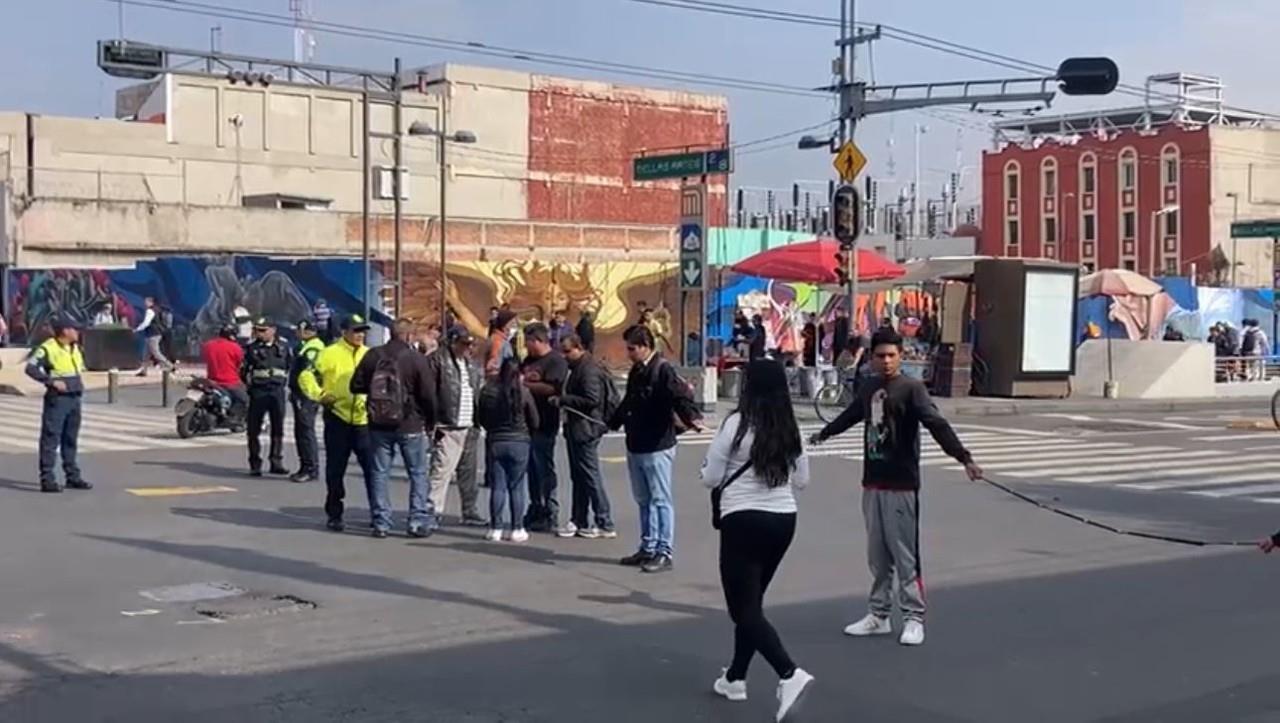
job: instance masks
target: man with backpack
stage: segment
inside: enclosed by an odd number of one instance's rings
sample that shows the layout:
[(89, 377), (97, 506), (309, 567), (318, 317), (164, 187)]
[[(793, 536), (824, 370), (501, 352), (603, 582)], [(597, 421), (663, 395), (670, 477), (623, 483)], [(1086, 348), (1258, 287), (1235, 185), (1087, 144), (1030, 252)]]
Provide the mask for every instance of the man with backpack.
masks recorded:
[(142, 366), (136, 376), (146, 376), (149, 370), (149, 365), (153, 364), (164, 369), (172, 369), (173, 365), (164, 355), (161, 346), (166, 331), (164, 324), (166, 316), (161, 314), (161, 310), (154, 297), (147, 296), (144, 300), (145, 311), (143, 320), (134, 331), (144, 336), (145, 342), (145, 352)]
[[(474, 411), (482, 380), (482, 371), (472, 358), (476, 340), (465, 327), (456, 326), (449, 330), (446, 343), (426, 358), (429, 369), (429, 383), (437, 401), (437, 422), (429, 469), (430, 496), (437, 515), (444, 515), (450, 482), (456, 478), (461, 498), (461, 523), (466, 526), (487, 526), (488, 522), (481, 514), (478, 507), (479, 490), (474, 472), (469, 475), (458, 474), (466, 457), (468, 436), (474, 427)], [(474, 443), (470, 453), (475, 454)]]
[[(613, 539), (617, 537), (610, 511), (610, 505), (601, 475), (598, 445), (607, 430), (606, 420), (617, 410), (620, 400), (611, 376), (585, 348), (583, 341), (574, 333), (561, 340), (561, 350), (569, 365), (569, 373), (562, 395), (550, 400), (566, 411), (564, 424), (572, 487), (571, 522), (557, 534), (562, 537), (599, 538)], [(594, 512), (594, 526), (588, 522), (588, 509)]]
[(392, 524), (389, 491), (390, 472), (396, 451), (400, 452), (409, 480), (409, 509), (408, 534), (412, 537), (428, 537), (436, 527), (435, 510), (429, 498), (426, 466), (430, 442), (426, 434), (436, 423), (436, 402), (430, 379), (430, 369), (426, 359), (411, 346), (414, 325), (410, 320), (400, 319), (393, 324), (390, 342), (367, 353), (356, 367), (350, 382), (350, 392), (355, 395), (366, 395), (371, 461), (366, 476), (373, 538), (387, 538)]

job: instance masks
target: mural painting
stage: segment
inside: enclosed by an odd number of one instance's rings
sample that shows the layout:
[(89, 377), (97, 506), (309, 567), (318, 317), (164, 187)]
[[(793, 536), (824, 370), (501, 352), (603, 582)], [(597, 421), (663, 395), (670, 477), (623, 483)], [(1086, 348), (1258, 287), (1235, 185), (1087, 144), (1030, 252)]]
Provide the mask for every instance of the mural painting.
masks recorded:
[(313, 304), (323, 298), (336, 315), (363, 311), (362, 263), (347, 259), (284, 260), (252, 256), (229, 257), (169, 257), (137, 263), (133, 268), (97, 270), (81, 269), (14, 269), (9, 272), (8, 318), (12, 344), (27, 344), (48, 334), (48, 323), (62, 313), (86, 325), (108, 304), (118, 325), (136, 326), (142, 319), (144, 297), (151, 296), (174, 314), (172, 349), (181, 359), (197, 358), (199, 345), (233, 317), (232, 310), (241, 305), (254, 316), (267, 315), (288, 326), (310, 317)]

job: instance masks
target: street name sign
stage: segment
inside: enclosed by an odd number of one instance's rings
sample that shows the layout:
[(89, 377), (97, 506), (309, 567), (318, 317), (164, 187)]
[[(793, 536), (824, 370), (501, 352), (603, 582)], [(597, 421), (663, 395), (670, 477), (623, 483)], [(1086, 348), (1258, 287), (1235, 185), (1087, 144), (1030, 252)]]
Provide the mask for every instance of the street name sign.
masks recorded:
[(1236, 222), (1231, 225), (1231, 236), (1235, 238), (1275, 238), (1280, 237), (1280, 219), (1259, 220)]
[(728, 147), (714, 150), (655, 156), (641, 156), (633, 159), (633, 177), (635, 181), (649, 181), (676, 178), (682, 178), (713, 174), (726, 174), (732, 172), (732, 152)]

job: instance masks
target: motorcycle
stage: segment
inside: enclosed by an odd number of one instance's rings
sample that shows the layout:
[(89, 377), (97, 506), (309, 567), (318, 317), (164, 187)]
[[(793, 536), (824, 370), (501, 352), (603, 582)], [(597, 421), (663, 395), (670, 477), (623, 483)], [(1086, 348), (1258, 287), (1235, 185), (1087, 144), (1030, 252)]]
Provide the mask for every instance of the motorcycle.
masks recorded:
[(219, 429), (226, 429), (232, 432), (240, 432), (244, 430), (244, 422), (232, 415), (233, 398), (226, 390), (203, 377), (194, 377), (189, 384), (186, 396), (175, 404), (176, 423), (178, 436), (183, 439), (214, 432)]

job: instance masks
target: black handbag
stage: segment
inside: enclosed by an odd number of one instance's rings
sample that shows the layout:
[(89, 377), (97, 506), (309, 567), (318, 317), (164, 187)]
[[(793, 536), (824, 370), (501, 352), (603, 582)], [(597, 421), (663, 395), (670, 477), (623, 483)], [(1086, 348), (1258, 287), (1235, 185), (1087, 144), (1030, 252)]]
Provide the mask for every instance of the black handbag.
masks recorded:
[(721, 500), (723, 492), (726, 488), (743, 475), (747, 470), (751, 468), (751, 462), (748, 461), (714, 488), (710, 492), (712, 515), (712, 527), (718, 531), (721, 527)]

